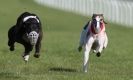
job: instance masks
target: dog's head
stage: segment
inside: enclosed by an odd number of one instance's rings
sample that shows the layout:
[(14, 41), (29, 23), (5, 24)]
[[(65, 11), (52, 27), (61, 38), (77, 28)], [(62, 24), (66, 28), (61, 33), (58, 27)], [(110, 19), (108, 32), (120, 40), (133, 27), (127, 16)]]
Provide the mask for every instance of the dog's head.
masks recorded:
[(25, 31), (29, 40), (31, 44), (31, 45), (35, 45), (37, 42), (39, 35), (40, 28), (40, 24), (38, 23), (40, 23), (39, 19), (35, 16), (27, 16), (29, 17), (25, 17), (23, 20), (23, 23)]

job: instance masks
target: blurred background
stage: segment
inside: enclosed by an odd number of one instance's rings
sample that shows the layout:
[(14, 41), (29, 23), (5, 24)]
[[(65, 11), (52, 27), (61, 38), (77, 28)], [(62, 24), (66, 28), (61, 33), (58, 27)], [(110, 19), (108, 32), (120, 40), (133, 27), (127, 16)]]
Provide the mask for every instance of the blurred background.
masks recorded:
[[(133, 1), (129, 0), (0, 0), (0, 80), (132, 80), (133, 78), (133, 36), (132, 38), (133, 30)], [(17, 19), (23, 12), (27, 12), (34, 13), (38, 15), (41, 21), (43, 30), (43, 37), (41, 51), (41, 55), (39, 59), (33, 58), (34, 50), (31, 52), (29, 61), (26, 65), (21, 55), (24, 51), (24, 47), (21, 44), (15, 43), (15, 51), (11, 52), (7, 44), (8, 40), (8, 36), (7, 36), (9, 28), (16, 24)], [(95, 53), (90, 52), (89, 67), (88, 65), (89, 72), (85, 74), (82, 69), (83, 57), (83, 51), (78, 53), (77, 47), (78, 49), (80, 34), (85, 24), (90, 20), (93, 13), (103, 13), (105, 17), (106, 22), (108, 23), (106, 26), (106, 31), (109, 39), (109, 43), (106, 49), (102, 53), (101, 57), (97, 58)]]
[(133, 1), (131, 0), (34, 0), (37, 2), (42, 5), (44, 5), (55, 8), (68, 11), (80, 14), (87, 16), (91, 16), (94, 13), (99, 13), (104, 14), (105, 18), (111, 21), (111, 22), (118, 23), (123, 25), (123, 24), (131, 27), (132, 25), (133, 27)]

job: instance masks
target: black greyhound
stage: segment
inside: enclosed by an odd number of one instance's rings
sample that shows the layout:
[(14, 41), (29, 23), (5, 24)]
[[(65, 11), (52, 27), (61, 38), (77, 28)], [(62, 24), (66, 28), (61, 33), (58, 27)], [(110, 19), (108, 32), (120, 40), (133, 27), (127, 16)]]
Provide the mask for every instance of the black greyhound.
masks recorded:
[(10, 47), (10, 51), (14, 51), (14, 43), (17, 42), (23, 45), (25, 49), (23, 56), (24, 60), (27, 61), (28, 61), (29, 57), (30, 51), (32, 51), (32, 50), (35, 45), (35, 52), (34, 57), (39, 58), (40, 54), (41, 43), (43, 32), (42, 34), (42, 29), (40, 20), (38, 16), (34, 14), (27, 12), (22, 13), (19, 17), (18, 17), (16, 25), (15, 25), (9, 29), (8, 34), (9, 41), (8, 42), (8, 46)]

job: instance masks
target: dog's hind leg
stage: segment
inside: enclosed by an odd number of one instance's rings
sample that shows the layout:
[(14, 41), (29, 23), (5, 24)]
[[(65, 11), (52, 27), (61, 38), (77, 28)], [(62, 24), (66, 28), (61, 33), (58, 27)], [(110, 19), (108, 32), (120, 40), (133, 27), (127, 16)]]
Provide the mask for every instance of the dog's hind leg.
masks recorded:
[(10, 47), (10, 51), (14, 51), (15, 36), (14, 27), (13, 25), (13, 27), (9, 29), (8, 34), (8, 46)]
[(10, 51), (14, 51), (14, 43), (16, 42), (9, 40), (8, 43), (9, 48), (10, 46)]

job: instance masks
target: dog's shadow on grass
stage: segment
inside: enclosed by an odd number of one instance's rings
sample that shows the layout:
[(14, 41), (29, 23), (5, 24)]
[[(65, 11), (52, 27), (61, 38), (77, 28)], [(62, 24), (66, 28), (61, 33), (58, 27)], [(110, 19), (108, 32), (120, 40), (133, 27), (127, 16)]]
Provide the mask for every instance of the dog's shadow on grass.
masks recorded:
[(62, 72), (77, 72), (77, 70), (75, 69), (66, 68), (58, 67), (53, 67), (55, 68), (50, 68), (49, 71)]

